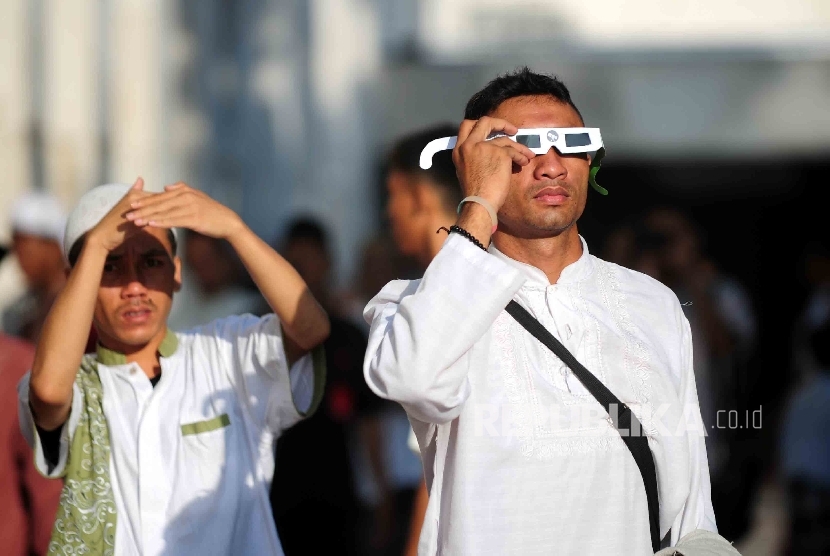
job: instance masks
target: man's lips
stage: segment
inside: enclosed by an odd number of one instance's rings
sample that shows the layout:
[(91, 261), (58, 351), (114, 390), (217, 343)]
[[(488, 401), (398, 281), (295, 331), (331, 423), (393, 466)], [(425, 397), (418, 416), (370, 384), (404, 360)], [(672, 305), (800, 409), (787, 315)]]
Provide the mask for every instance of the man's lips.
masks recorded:
[(147, 307), (134, 307), (121, 311), (120, 315), (123, 320), (129, 324), (142, 324), (148, 321), (152, 314), (152, 310)]
[(556, 186), (558, 187), (547, 187), (538, 192), (534, 197), (536, 200), (548, 205), (560, 205), (564, 203), (570, 195), (568, 193), (564, 188)]

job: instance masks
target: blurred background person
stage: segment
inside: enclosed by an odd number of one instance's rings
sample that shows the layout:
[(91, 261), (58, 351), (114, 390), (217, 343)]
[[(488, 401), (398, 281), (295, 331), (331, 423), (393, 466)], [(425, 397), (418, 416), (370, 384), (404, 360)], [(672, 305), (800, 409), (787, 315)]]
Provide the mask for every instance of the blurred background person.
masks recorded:
[(793, 375), (792, 380), (795, 385), (801, 384), (810, 378), (822, 368), (815, 359), (814, 351), (811, 347), (810, 338), (817, 327), (830, 318), (830, 250), (827, 243), (814, 239), (807, 244), (803, 251), (801, 267), (808, 291), (807, 298), (802, 308), (794, 327), (793, 336)]
[(633, 225), (626, 223), (620, 224), (605, 235), (600, 254), (602, 259), (633, 270), (635, 266), (635, 259), (638, 249), (636, 232)]
[(34, 346), (23, 341), (0, 333), (0, 448), (0, 531), (0, 546), (5, 556), (33, 556), (46, 554), (62, 488), (62, 481), (47, 480), (38, 473), (33, 463), (33, 452), (21, 434), (16, 405), (18, 382), (31, 367), (34, 357)]
[(363, 317), (363, 311), (366, 305), (380, 290), (387, 283), (392, 280), (420, 275), (418, 265), (413, 259), (402, 254), (397, 247), (393, 238), (387, 233), (382, 233), (368, 240), (362, 248), (358, 258), (358, 267), (357, 274), (351, 289), (343, 291), (339, 297), (339, 305), (345, 316), (368, 335), (369, 326)]
[(812, 327), (808, 336), (809, 345), (817, 371), (804, 382), (796, 391), (785, 414), (780, 445), (780, 461), (781, 471), (786, 487), (790, 519), (787, 543), (787, 554), (803, 556), (830, 554), (830, 315), (825, 315), (824, 319)]
[(25, 293), (6, 307), (2, 314), (2, 328), (8, 334), (22, 338), (33, 343), (37, 341), (44, 321), (58, 293), (66, 282), (66, 264), (62, 254), (61, 244), (66, 220), (66, 213), (59, 200), (53, 195), (43, 192), (27, 192), (12, 205), (10, 217), (12, 233), (12, 250), (25, 277), (27, 289)]
[(451, 124), (440, 124), (408, 135), (398, 140), (389, 153), (385, 180), (388, 195), (386, 209), (393, 236), (399, 250), (404, 254), (415, 258), (423, 268), (427, 267), (446, 240), (446, 234), (440, 232), (439, 228), (455, 221), (457, 206), (462, 197), (451, 155), (447, 152), (438, 153), (433, 158), (433, 166), (426, 171), (419, 167), (420, 153), (430, 140), (455, 135), (459, 129)]
[[(419, 166), (420, 152), (432, 140), (457, 134), (457, 126), (450, 124), (439, 124), (403, 137), (396, 142), (388, 156), (386, 183), (388, 195), (387, 214), (395, 241), (401, 252), (415, 258), (423, 271), (437, 254), (447, 237), (439, 228), (451, 226), (457, 220), (457, 207), (462, 198), (462, 193), (457, 179), (455, 167), (449, 151), (440, 152), (433, 157), (432, 167), (426, 171)], [(417, 554), (418, 541), (428, 502), (428, 493), (422, 476), (418, 487), (411, 513), (408, 537), (405, 552), (407, 556)], [(409, 449), (417, 451), (417, 443), (410, 429), (408, 441)]]
[(653, 276), (671, 288), (679, 299), (692, 329), (695, 375), (702, 416), (707, 434), (707, 447), (712, 484), (712, 497), (720, 533), (731, 539), (740, 538), (749, 527), (753, 497), (762, 477), (763, 464), (758, 457), (758, 437), (740, 430), (730, 430), (719, 414), (728, 415), (733, 409), (743, 415), (749, 407), (749, 384), (754, 380), (750, 364), (756, 338), (757, 326), (752, 305), (744, 287), (734, 278), (721, 273), (704, 250), (702, 237), (694, 223), (677, 208), (659, 207), (647, 213), (636, 241), (638, 248), (634, 263), (635, 269)]
[[(373, 394), (363, 380), (362, 366), (367, 340), (364, 332), (338, 315), (330, 282), (332, 262), (327, 234), (319, 222), (311, 218), (298, 218), (291, 223), (280, 244), (280, 251), (305, 280), (312, 293), (329, 314), (331, 332), (324, 344), (327, 368), (326, 390), (320, 406), (315, 414), (281, 436), (276, 447), (276, 469), (271, 492), (272, 507), (280, 538), (287, 554), (362, 554), (374, 546), (384, 548), (390, 542), (393, 508), (387, 481), (378, 413), (383, 401)], [(361, 501), (356, 490), (358, 451), (366, 449), (370, 472), (379, 488), (379, 496), (368, 525), (372, 531), (360, 530)]]
[(179, 235), (184, 235), (183, 250), (183, 260), (186, 267), (185, 278), (181, 290), (175, 297), (169, 320), (172, 330), (185, 330), (231, 314), (264, 314), (269, 312), (260, 294), (256, 291), (243, 286), (243, 275), (247, 275), (232, 248), (226, 241), (209, 237), (191, 230), (178, 230)]

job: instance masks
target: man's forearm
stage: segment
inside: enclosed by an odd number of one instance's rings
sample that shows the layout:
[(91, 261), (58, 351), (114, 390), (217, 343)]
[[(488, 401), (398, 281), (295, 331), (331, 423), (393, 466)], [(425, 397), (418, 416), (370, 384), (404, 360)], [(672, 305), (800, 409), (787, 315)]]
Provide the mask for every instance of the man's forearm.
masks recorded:
[(281, 322), (286, 334), (301, 348), (307, 351), (321, 343), (328, 336), (330, 325), (325, 312), (311, 294), (305, 282), (293, 267), (266, 243), (243, 224), (228, 239), (262, 294)]
[(35, 414), (36, 423), (43, 429), (52, 430), (65, 422), (71, 405), (72, 388), (88, 338), (103, 267), (108, 253), (104, 248), (89, 246), (84, 248), (62, 291), (58, 296), (45, 322), (37, 348), (30, 383), (30, 401)]

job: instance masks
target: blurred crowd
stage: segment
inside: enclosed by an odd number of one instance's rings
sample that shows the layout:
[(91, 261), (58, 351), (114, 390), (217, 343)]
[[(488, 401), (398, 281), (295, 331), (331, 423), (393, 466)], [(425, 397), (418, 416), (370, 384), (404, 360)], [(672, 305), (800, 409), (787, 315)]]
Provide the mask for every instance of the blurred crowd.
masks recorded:
[[(454, 134), (454, 126), (438, 126), (400, 141), (385, 157), (384, 188), (389, 229), (366, 242), (356, 266), (360, 271), (351, 285), (333, 282), (334, 259), (327, 224), (309, 215), (297, 215), (277, 238), (266, 238), (297, 269), (331, 317), (331, 334), (325, 344), (328, 373), (325, 397), (316, 415), (288, 431), (276, 444), (276, 471), (271, 491), (274, 516), (285, 553), (385, 555), (412, 553), (412, 534), (418, 528), (422, 475), (420, 460), (408, 443), (410, 428), (402, 408), (376, 397), (368, 388), (361, 373), (368, 329), (361, 313), (364, 306), (390, 279), (418, 277), (447, 236), (434, 233), (439, 227), (451, 225), (460, 195), (451, 161), (438, 159), (429, 173), (416, 166), (420, 147), (433, 137)], [(789, 337), (780, 339), (792, 355), (789, 392), (781, 392), (784, 411), (765, 415), (755, 396), (759, 324), (755, 309), (763, 300), (751, 298), (745, 285), (708, 254), (702, 227), (677, 206), (660, 206), (622, 223), (591, 249), (601, 258), (647, 274), (672, 288), (682, 304), (693, 331), (695, 376), (707, 437), (713, 501), (721, 535), (738, 542), (753, 532), (760, 493), (771, 484), (782, 490), (789, 522), (781, 527), (780, 554), (830, 554), (830, 253), (825, 242), (805, 246), (802, 273), (811, 290)], [(61, 201), (44, 192), (31, 192), (7, 206), (13, 231), (0, 263), (0, 378), (2, 431), (0, 533), (4, 554), (44, 554), (61, 486), (37, 476), (17, 424), (16, 383), (30, 366), (44, 317), (67, 278), (61, 245), (66, 214)], [(169, 322), (173, 329), (184, 329), (232, 314), (265, 314), (269, 309), (227, 243), (188, 231), (180, 237), (185, 283), (175, 299)], [(90, 349), (96, 342), (91, 330)]]

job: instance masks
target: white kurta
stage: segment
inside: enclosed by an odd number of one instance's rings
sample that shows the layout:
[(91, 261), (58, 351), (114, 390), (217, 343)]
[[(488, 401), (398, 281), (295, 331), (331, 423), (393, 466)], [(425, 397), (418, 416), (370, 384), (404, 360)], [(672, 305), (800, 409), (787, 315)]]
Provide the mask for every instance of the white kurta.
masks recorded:
[(510, 259), (491, 247), (489, 255), (459, 235), (451, 234), (421, 280), (391, 282), (366, 306), (365, 317), (372, 325), (364, 369), (366, 381), (379, 396), (401, 403), (408, 413), (421, 449), (430, 499), (420, 541), (420, 555), (651, 554), (647, 502), (639, 469), (605, 412), (565, 366), (503, 310), (512, 298), (527, 309), (621, 400), (629, 405), (643, 422), (657, 468), (662, 536), (671, 529), (670, 543), (698, 527), (716, 532), (705, 447), (694, 379), (690, 328), (672, 291), (649, 277), (590, 256), (584, 241), (582, 258), (564, 269), (557, 284), (551, 285), (541, 270)]
[[(273, 442), (280, 432), (303, 418), (297, 410), (310, 407), (314, 385), (312, 358), (309, 354), (293, 365), (289, 376), (278, 319), (272, 315), (259, 319), (250, 315), (217, 320), (197, 329), (177, 334), (178, 348), (168, 357), (160, 357), (161, 377), (155, 389), (137, 364), (109, 364), (124, 356), (99, 350), (98, 368), (102, 386), (104, 413), (109, 427), (111, 452), (109, 471), (117, 512), (115, 551), (116, 556), (219, 554), (282, 555), (270, 507), (269, 489), (274, 469)], [(35, 464), (44, 475), (59, 476), (66, 465), (68, 453), (81, 409), (81, 395), (76, 384), (69, 419), (63, 427), (58, 466), (50, 472), (41, 452), (28, 402), (28, 374), (19, 385), (21, 427), (29, 442), (36, 446)]]

